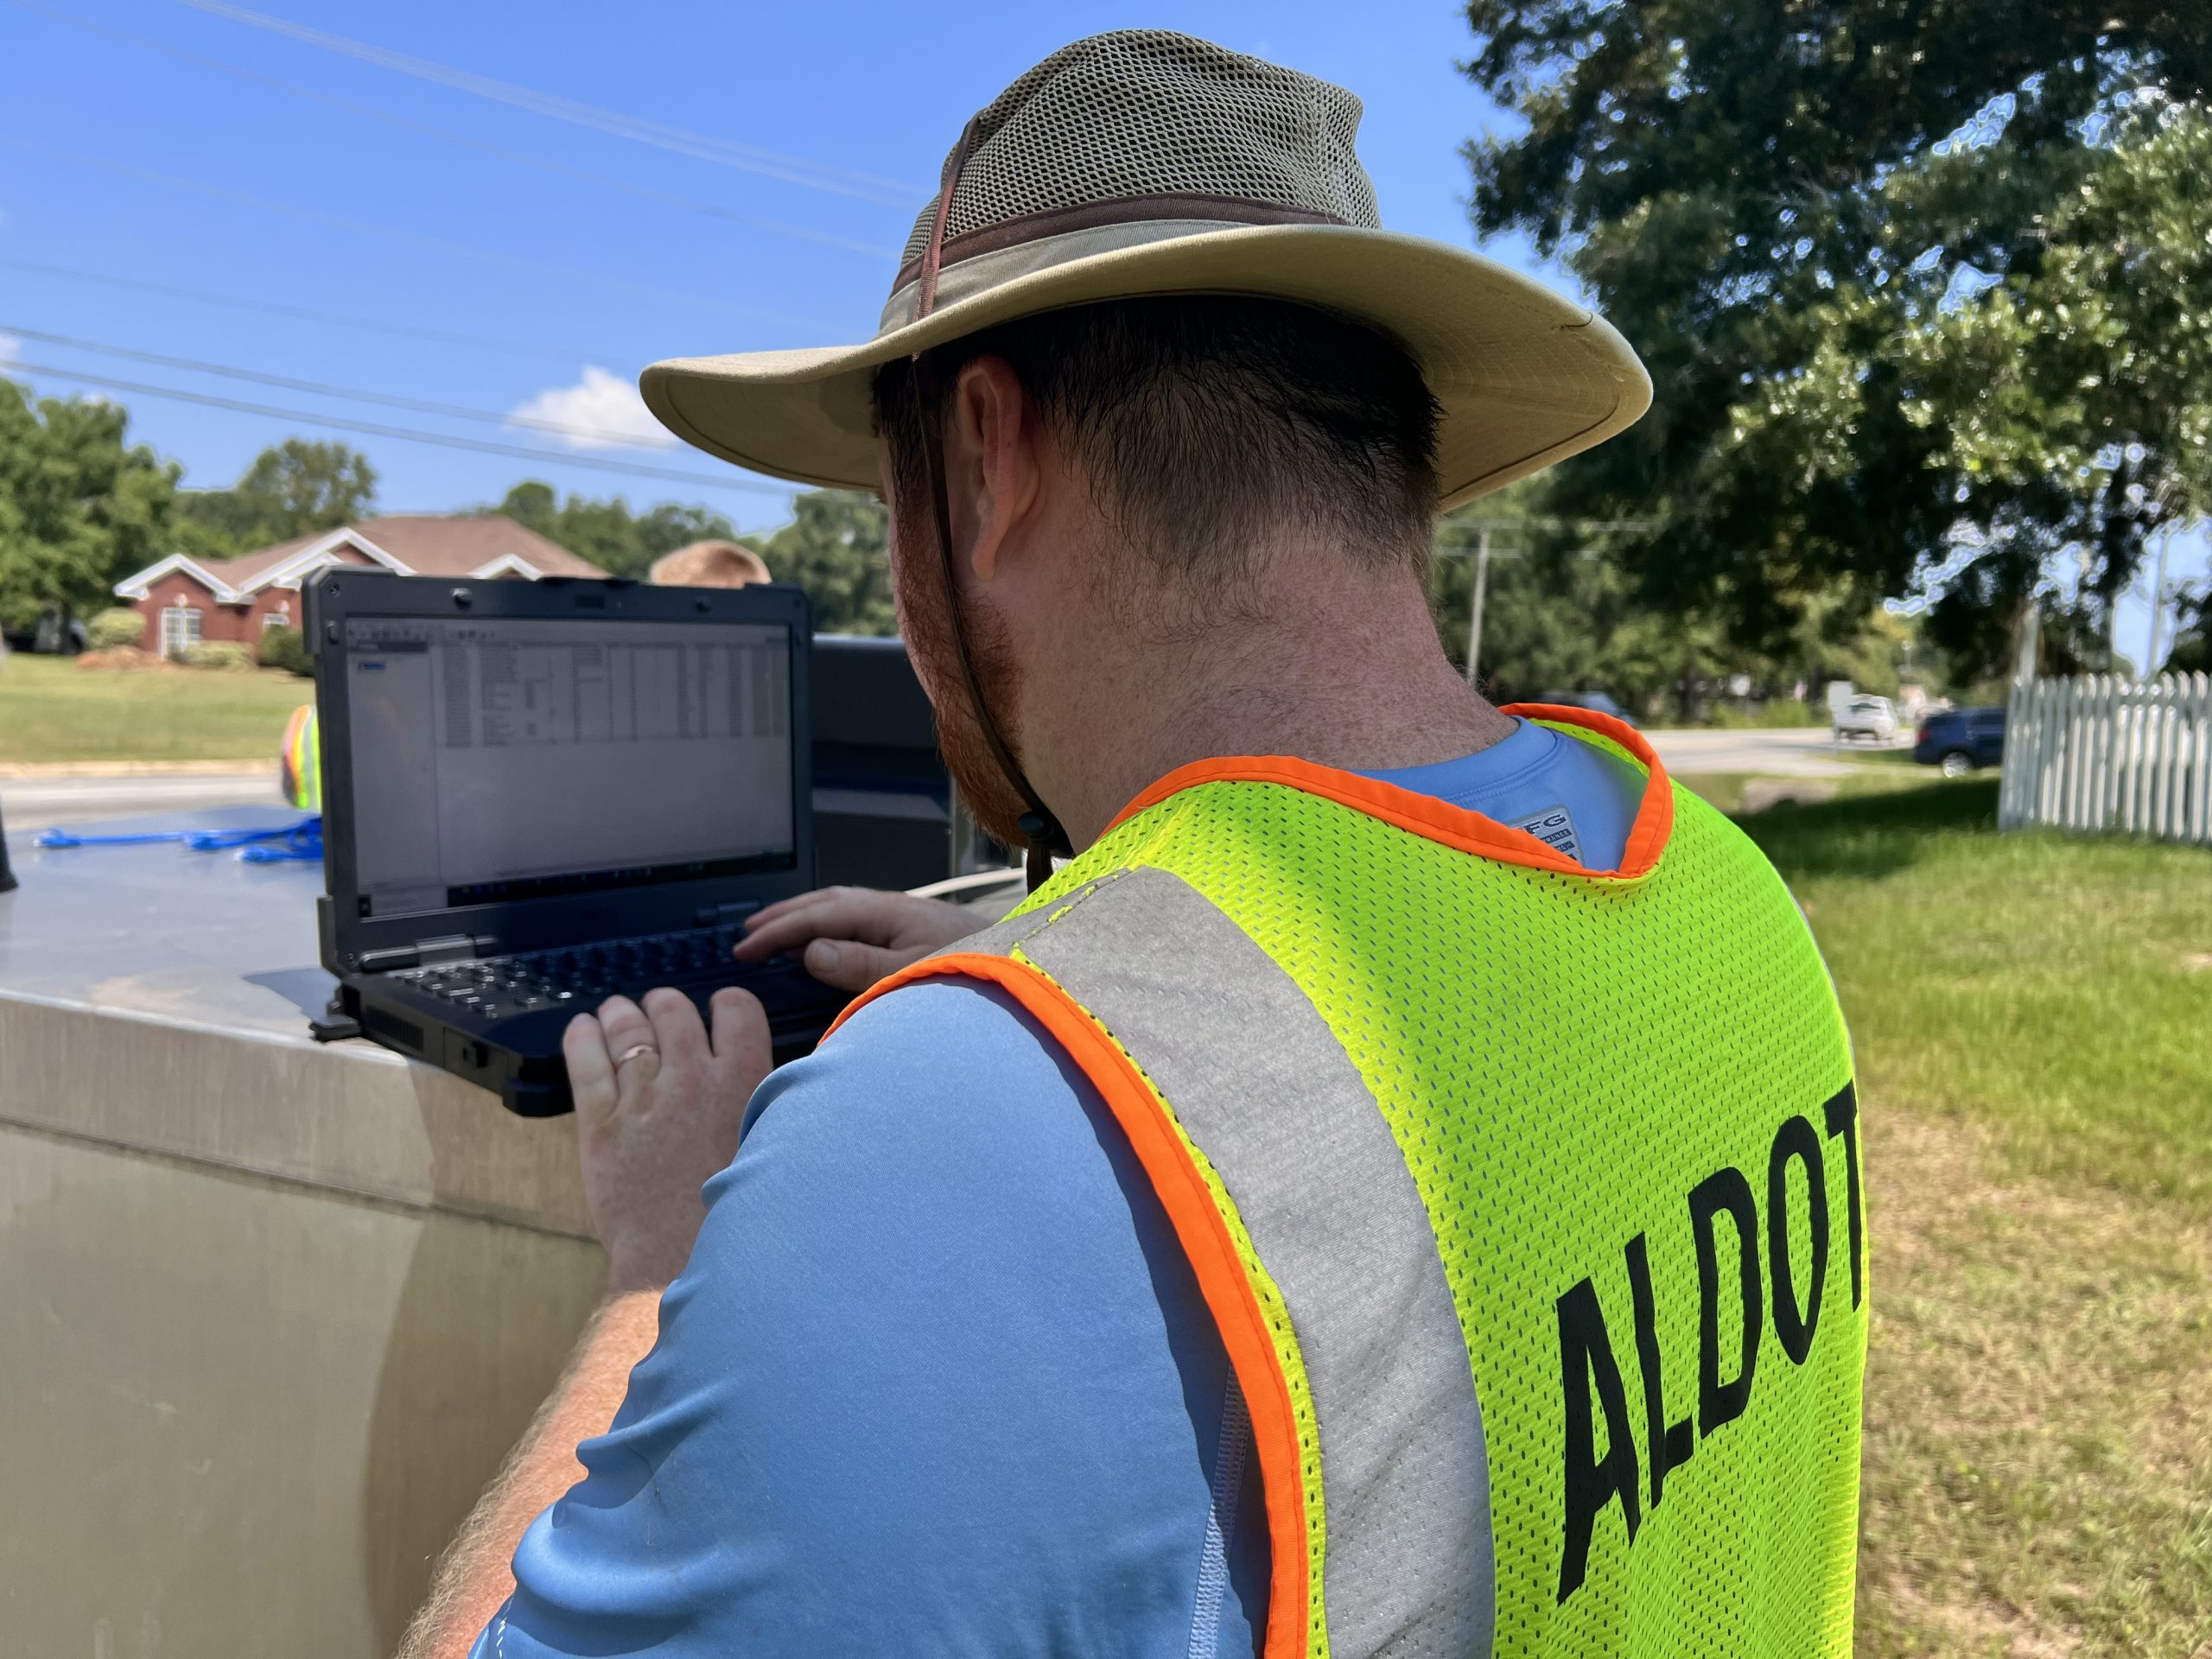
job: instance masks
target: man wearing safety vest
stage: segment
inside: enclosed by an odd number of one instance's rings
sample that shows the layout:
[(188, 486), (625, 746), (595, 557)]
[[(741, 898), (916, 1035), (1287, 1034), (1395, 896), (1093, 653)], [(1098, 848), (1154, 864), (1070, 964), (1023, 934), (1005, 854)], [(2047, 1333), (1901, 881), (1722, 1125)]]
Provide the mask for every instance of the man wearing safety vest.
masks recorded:
[(642, 383), (655, 414), (696, 446), (765, 474), (885, 493), (900, 615), (963, 794), (988, 828), (1033, 851), (1030, 899), (973, 938), (962, 912), (899, 896), (833, 890), (762, 914), (741, 955), (789, 950), (861, 994), (816, 1054), (770, 1077), (758, 1005), (725, 991), (705, 1028), (680, 995), (611, 1002), (569, 1033), (587, 1198), (611, 1258), (608, 1296), (563, 1386), (444, 1565), (411, 1650), (443, 1656), (1071, 1654), (1843, 1656), (1850, 1648), (1868, 1258), (1851, 1051), (1821, 957), (1781, 880), (1730, 823), (1673, 784), (1635, 730), (1571, 709), (1490, 707), (1452, 669), (1423, 600), (1433, 515), (1618, 433), (1646, 408), (1650, 386), (1630, 347), (1586, 309), (1467, 251), (1383, 231), (1353, 146), (1359, 105), (1335, 86), (1180, 35), (1131, 31), (1076, 42), (1021, 77), (960, 135), (867, 345), (663, 362)]

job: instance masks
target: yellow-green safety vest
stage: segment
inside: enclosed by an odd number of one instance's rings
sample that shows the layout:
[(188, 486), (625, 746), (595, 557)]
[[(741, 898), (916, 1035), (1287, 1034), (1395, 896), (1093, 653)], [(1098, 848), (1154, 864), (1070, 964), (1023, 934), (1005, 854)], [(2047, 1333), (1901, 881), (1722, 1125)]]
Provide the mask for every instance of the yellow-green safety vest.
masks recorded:
[(280, 778), (284, 795), (290, 804), (309, 812), (319, 813), (321, 809), (321, 759), (319, 738), (319, 721), (316, 707), (311, 704), (296, 709), (289, 718), (280, 756)]
[(1525, 706), (1516, 711), (1628, 760), (1649, 779), (1620, 867), (1593, 872), (1516, 829), (1399, 788), (1283, 757), (1211, 760), (1171, 773), (1001, 925), (885, 981), (868, 998), (927, 976), (959, 975), (1005, 987), (1084, 1070), (1128, 1136), (1190, 1259), (1249, 1407), (1273, 1551), (1263, 1649), (1269, 1659), (1380, 1655), (1840, 1656), (1851, 1644), (1868, 1258), (1851, 1050), (1829, 978), (1800, 912), (1770, 864), (1729, 820), (1672, 782), (1632, 728), (1581, 710)]

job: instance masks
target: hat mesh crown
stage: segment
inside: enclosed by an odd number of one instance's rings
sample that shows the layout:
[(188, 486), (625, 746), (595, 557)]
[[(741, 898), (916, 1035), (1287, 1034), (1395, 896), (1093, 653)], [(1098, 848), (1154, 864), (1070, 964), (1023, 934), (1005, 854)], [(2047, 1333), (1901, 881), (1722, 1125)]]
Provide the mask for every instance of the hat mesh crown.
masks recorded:
[[(1031, 215), (1151, 196), (1193, 196), (1244, 200), (1321, 216), (1344, 224), (1380, 228), (1374, 190), (1353, 149), (1363, 107), (1353, 93), (1325, 81), (1170, 30), (1129, 30), (1095, 35), (1062, 48), (1020, 77), (978, 116), (974, 143), (953, 192), (944, 230), (947, 240)], [(919, 213), (901, 263), (912, 265), (927, 249), (936, 208), (934, 200)]]

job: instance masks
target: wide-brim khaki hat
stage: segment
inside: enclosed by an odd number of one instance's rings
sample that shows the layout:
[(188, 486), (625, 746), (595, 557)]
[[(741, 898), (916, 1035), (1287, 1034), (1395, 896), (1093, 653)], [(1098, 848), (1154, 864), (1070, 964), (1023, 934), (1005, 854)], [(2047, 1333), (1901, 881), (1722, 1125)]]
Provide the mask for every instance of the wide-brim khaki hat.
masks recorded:
[(741, 467), (808, 484), (867, 490), (877, 486), (870, 380), (881, 365), (1014, 319), (1074, 305), (1147, 296), (1225, 294), (1301, 302), (1376, 327), (1412, 354), (1441, 408), (1435, 464), (1444, 507), (1452, 507), (1602, 442), (1638, 419), (1651, 402), (1649, 379), (1629, 343), (1589, 309), (1497, 263), (1448, 244), (1384, 231), (1352, 145), (1362, 107), (1344, 88), (1188, 37), (1162, 31), (1122, 31), (1077, 41), (1036, 66), (975, 118), (946, 162), (940, 195), (922, 211), (874, 338), (857, 345), (670, 359), (645, 370), (640, 389), (652, 412), (679, 438)]

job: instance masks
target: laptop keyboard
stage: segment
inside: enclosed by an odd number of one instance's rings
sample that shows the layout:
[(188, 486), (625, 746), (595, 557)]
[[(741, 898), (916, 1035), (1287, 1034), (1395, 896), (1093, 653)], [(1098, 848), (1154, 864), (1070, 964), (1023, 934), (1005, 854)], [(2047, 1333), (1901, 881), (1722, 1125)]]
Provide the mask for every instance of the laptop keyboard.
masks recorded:
[(779, 1003), (798, 1000), (802, 988), (813, 985), (796, 962), (780, 957), (761, 963), (738, 963), (731, 954), (742, 928), (728, 925), (594, 943), (570, 948), (444, 963), (397, 971), (390, 977), (456, 1007), (497, 1017), (552, 1008), (593, 1009), (606, 997), (618, 994), (635, 997), (657, 986), (677, 986), (709, 978), (753, 990), (773, 1014)]

